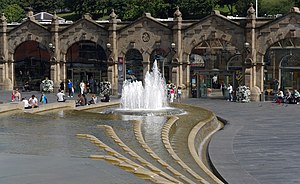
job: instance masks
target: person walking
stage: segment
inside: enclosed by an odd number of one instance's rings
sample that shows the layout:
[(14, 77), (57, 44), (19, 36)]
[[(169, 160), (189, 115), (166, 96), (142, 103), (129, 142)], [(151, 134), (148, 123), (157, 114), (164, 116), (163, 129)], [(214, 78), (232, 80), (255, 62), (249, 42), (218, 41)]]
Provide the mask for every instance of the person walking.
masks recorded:
[(175, 91), (173, 85), (170, 90), (170, 103), (173, 103), (175, 94)]
[(181, 103), (182, 91), (181, 87), (179, 86), (177, 90), (177, 100), (180, 104)]
[(82, 80), (80, 84), (80, 88), (81, 92), (79, 93), (84, 94), (85, 84), (83, 80)]
[(224, 98), (225, 99), (226, 99), (225, 94), (226, 88), (226, 86), (223, 80), (221, 83), (220, 89), (221, 87), (222, 94)]
[(232, 96), (233, 89), (231, 84), (228, 84), (228, 89), (227, 87), (228, 93), (229, 97), (228, 95), (228, 100), (226, 101), (233, 101), (233, 94)]
[(67, 96), (72, 98), (74, 93), (74, 91), (73, 84), (71, 80), (68, 80), (68, 88), (69, 96)]
[(60, 90), (64, 91), (64, 82), (62, 80), (60, 83)]

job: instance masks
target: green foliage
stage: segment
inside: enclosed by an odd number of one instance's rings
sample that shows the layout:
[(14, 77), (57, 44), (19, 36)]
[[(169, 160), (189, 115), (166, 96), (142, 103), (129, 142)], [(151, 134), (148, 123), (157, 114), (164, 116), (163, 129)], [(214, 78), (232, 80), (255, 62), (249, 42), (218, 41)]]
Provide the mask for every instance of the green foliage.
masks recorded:
[[(142, 16), (144, 12), (151, 13), (152, 17), (163, 18), (172, 17), (178, 5), (184, 19), (197, 19), (208, 15), (215, 9), (219, 9), (223, 15), (231, 15), (246, 16), (251, 3), (255, 4), (255, 0), (0, 0), (0, 11), (4, 13), (4, 8), (6, 12), (13, 12), (16, 4), (24, 10), (27, 7), (32, 7), (35, 14), (36, 13), (44, 11), (52, 13), (57, 10), (62, 11), (68, 11), (72, 13), (64, 16), (65, 19), (74, 21), (82, 17), (86, 13), (90, 13), (93, 19), (99, 19), (108, 18), (113, 8), (120, 19), (125, 20), (134, 20)], [(258, 0), (259, 4), (259, 16), (274, 14), (286, 14), (292, 6), (300, 6), (300, 0)], [(15, 17), (19, 16), (20, 13), (25, 11), (19, 11), (14, 15), (10, 15), (11, 17), (15, 16)], [(16, 20), (17, 18), (12, 18)]]
[(20, 6), (16, 4), (11, 4), (13, 5), (8, 5), (3, 11), (4, 15), (6, 16), (7, 22), (17, 22), (21, 21), (22, 17), (23, 19), (25, 14), (24, 11)]
[(57, 16), (58, 16), (65, 19), (65, 20), (69, 20), (74, 21), (78, 20), (78, 16), (73, 12), (69, 12), (67, 13), (58, 13)]
[(203, 1), (195, 0), (177, 0), (176, 4), (180, 7), (180, 11), (182, 12), (184, 18), (190, 19), (191, 18), (200, 18), (210, 14), (214, 9), (217, 1), (215, 0), (201, 0)]
[(284, 14), (288, 13), (290, 9), (294, 6), (294, 0), (261, 0), (258, 13), (259, 13), (260, 16), (269, 15)]
[[(227, 14), (227, 15), (231, 15), (233, 16), (236, 12), (236, 11), (235, 7), (237, 3), (240, 0), (219, 0), (218, 3), (218, 5), (222, 8), (223, 12)], [(226, 10), (228, 11), (223, 11)]]
[(247, 16), (247, 11), (250, 7), (251, 2), (255, 8), (255, 1), (253, 0), (238, 0), (235, 5), (236, 7), (237, 12), (236, 12), (238, 16), (243, 16), (243, 17)]

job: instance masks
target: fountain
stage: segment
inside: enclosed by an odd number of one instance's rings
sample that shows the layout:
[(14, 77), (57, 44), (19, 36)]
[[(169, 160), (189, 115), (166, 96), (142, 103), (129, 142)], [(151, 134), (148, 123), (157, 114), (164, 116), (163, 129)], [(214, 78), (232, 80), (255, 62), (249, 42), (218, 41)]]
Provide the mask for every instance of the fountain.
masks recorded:
[(134, 82), (125, 81), (122, 92), (121, 105), (121, 109), (128, 110), (162, 110), (168, 108), (167, 97), (167, 89), (166, 84), (164, 79), (161, 75), (158, 69), (157, 65), (157, 61), (155, 60), (153, 65), (152, 72), (147, 72), (144, 82), (144, 87), (142, 81), (132, 81)]
[(105, 114), (110, 113), (116, 113), (124, 115), (129, 115), (133, 117), (138, 116), (147, 116), (152, 115), (161, 116), (179, 114), (185, 113), (185, 111), (177, 108), (169, 107), (167, 95), (167, 86), (164, 79), (158, 69), (157, 62), (155, 59), (153, 66), (152, 72), (147, 71), (144, 81), (144, 86), (142, 81), (135, 81), (131, 82), (126, 80), (123, 86), (121, 101), (120, 105), (121, 104), (119, 108), (107, 108), (101, 112)]

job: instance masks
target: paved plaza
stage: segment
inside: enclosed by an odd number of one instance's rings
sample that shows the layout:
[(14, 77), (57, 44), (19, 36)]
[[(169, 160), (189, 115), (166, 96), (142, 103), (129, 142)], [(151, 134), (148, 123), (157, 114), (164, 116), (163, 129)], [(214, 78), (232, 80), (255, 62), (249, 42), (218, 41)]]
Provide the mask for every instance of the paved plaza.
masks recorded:
[(214, 135), (209, 148), (211, 159), (216, 168), (228, 183), (233, 184), (253, 184), (257, 183), (264, 184), (291, 184), (300, 183), (300, 106), (292, 104), (288, 105), (284, 104), (279, 105), (271, 102), (243, 103), (228, 102), (223, 100), (203, 99), (187, 99), (186, 103), (202, 106), (215, 112), (217, 116), (229, 121), (224, 129)]
[[(220, 99), (199, 99), (192, 98), (184, 100), (184, 103), (191, 104), (209, 109), (214, 112), (219, 117), (227, 121), (226, 127), (215, 134), (212, 139), (209, 148), (209, 152), (211, 160), (219, 174), (230, 184), (288, 184), (300, 183), (300, 120), (299, 105), (276, 104), (269, 102), (260, 102), (240, 103), (230, 102)], [(103, 161), (94, 161), (82, 156), (75, 156), (65, 154), (61, 154), (59, 150), (42, 155), (24, 154), (22, 152), (10, 153), (1, 151), (6, 145), (0, 144), (0, 184), (21, 184), (25, 183), (40, 184), (53, 184), (66, 183), (78, 184), (85, 183), (90, 184), (99, 183), (103, 184), (124, 183), (149, 183), (146, 181), (138, 178), (133, 175), (122, 170)], [(10, 92), (0, 92), (0, 101), (7, 103), (10, 101)], [(40, 92), (29, 92), (21, 94), (29, 98), (33, 93), (39, 98)], [(55, 94), (48, 94), (49, 104), (56, 101)], [(12, 130), (2, 130), (3, 134)]]

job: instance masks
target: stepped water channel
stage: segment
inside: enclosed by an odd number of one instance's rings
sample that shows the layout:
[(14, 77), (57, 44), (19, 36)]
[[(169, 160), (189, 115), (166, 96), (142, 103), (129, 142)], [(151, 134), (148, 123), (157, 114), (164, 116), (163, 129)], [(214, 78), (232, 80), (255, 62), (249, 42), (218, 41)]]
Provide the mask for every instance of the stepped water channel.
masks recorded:
[[(169, 116), (137, 116), (111, 113), (107, 114), (101, 113), (103, 109), (94, 109), (82, 111), (77, 111), (66, 109), (47, 111), (39, 113), (31, 114), (20, 112), (1, 114), (0, 133), (1, 144), (0, 151), (5, 153), (14, 154), (46, 156), (68, 158), (87, 158), (91, 155), (110, 155), (107, 149), (101, 149), (92, 142), (78, 138), (74, 135), (88, 134), (94, 136), (110, 148), (139, 165), (145, 167), (153, 173), (148, 164), (152, 164), (159, 170), (183, 183), (195, 183), (202, 182), (198, 178), (192, 175), (186, 167), (182, 167), (172, 156), (168, 151), (162, 137), (163, 127), (170, 118)], [(215, 181), (193, 162), (187, 147), (188, 143), (186, 138), (193, 127), (202, 121), (206, 120), (212, 113), (203, 109), (184, 105), (180, 105), (176, 108), (184, 109), (187, 113), (178, 115), (179, 119), (176, 122), (176, 126), (172, 126), (168, 135), (171, 145), (176, 153), (184, 162), (188, 163), (188, 167), (211, 184)], [(139, 158), (130, 154), (115, 138), (106, 128), (111, 127), (119, 139), (135, 153), (145, 160), (147, 164), (141, 163)], [(142, 144), (137, 136), (136, 126), (136, 122), (140, 122), (140, 131), (145, 143), (148, 147)], [(147, 152), (150, 148), (154, 153)], [(176, 173), (183, 175), (178, 178)], [(167, 167), (161, 163), (167, 163)], [(145, 177), (141, 177), (147, 181)]]
[[(221, 125), (212, 112), (201, 108), (182, 104), (172, 104), (170, 108), (166, 101), (161, 101), (156, 104), (151, 101), (149, 89), (143, 87), (138, 89), (142, 95), (134, 106), (130, 105), (132, 89), (128, 89), (129, 93), (125, 93), (126, 99), (121, 99), (121, 108), (115, 106), (111, 107), (74, 109), (69, 108), (38, 111), (31, 113), (25, 113), (20, 110), (1, 114), (0, 131), (0, 153), (11, 155), (31, 155), (63, 160), (73, 158), (77, 158), (97, 160), (102, 160), (134, 175), (123, 178), (125, 183), (215, 183), (223, 183), (211, 173), (206, 156), (207, 141), (213, 132), (221, 128)], [(154, 81), (160, 83), (156, 88), (163, 90), (154, 96), (161, 100), (166, 98), (166, 90), (157, 68), (154, 67), (152, 73), (147, 74), (148, 77), (145, 82), (144, 86), (155, 86)], [(107, 109), (124, 109), (126, 113), (116, 113), (112, 110), (108, 113)], [(132, 86), (136, 90), (136, 83)]]

